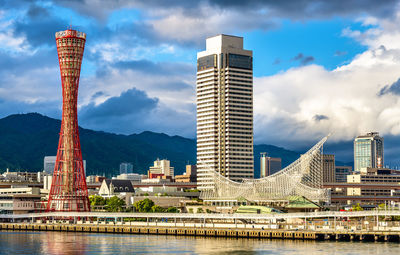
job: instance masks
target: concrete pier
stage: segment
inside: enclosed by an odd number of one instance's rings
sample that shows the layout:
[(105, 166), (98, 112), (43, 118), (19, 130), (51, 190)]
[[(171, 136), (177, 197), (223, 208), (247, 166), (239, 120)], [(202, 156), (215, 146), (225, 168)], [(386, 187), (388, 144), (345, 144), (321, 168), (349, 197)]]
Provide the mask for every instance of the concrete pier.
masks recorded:
[(76, 232), (101, 233), (139, 234), (150, 235), (168, 235), (191, 236), (222, 237), (250, 238), (267, 239), (282, 239), (319, 240), (355, 241), (400, 242), (400, 231), (339, 231), (327, 230), (321, 231), (299, 230), (294, 231), (281, 229), (254, 229), (232, 228), (219, 228), (217, 229), (209, 227), (187, 227), (183, 226), (177, 227), (145, 226), (94, 224), (63, 224), (55, 223), (51, 224), (47, 223), (28, 223), (0, 223), (0, 230), (27, 231), (53, 231)]

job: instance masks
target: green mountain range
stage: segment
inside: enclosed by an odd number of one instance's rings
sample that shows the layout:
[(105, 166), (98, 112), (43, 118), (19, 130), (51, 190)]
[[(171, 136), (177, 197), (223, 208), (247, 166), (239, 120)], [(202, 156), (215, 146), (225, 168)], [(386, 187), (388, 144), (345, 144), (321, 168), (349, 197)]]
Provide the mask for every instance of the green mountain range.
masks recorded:
[[(196, 164), (196, 140), (177, 136), (170, 136), (165, 134), (146, 131), (139, 134), (122, 135), (86, 129), (79, 127), (83, 159), (87, 160), (87, 175), (96, 174), (104, 174), (109, 177), (118, 173), (120, 162), (132, 162), (135, 172), (144, 174), (157, 158), (170, 160), (175, 169), (175, 174), (182, 174), (185, 170), (185, 164)], [(61, 121), (36, 113), (10, 115), (0, 120), (0, 172), (8, 168), (12, 171), (42, 171), (44, 156), (56, 155)], [(282, 166), (285, 167), (299, 157), (299, 153), (270, 145), (261, 144), (254, 147), (255, 163), (255, 176), (259, 177), (259, 158), (260, 152), (267, 152), (268, 156), (282, 158)]]

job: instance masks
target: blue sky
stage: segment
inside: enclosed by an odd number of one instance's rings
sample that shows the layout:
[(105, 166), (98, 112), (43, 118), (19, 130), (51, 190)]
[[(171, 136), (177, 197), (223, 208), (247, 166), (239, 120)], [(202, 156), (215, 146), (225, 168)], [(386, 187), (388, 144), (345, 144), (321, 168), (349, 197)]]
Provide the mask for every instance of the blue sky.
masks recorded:
[(396, 146), (400, 131), (400, 85), (400, 57), (399, 4), (397, 0), (380, 1), (368, 0), (343, 1), (302, 0), (264, 1), (253, 0), (245, 1), (203, 0), (199, 1), (169, 0), (128, 1), (86, 0), (61, 0), (21, 1), (0, 0), (0, 117), (23, 112), (38, 112), (56, 118), (61, 117), (61, 88), (54, 32), (72, 27), (88, 34), (82, 69), (79, 97), (79, 122), (81, 126), (92, 129), (125, 134), (137, 133), (147, 130), (195, 138), (195, 80), (196, 52), (204, 50), (206, 37), (222, 33), (243, 36), (245, 48), (254, 51), (254, 80), (255, 142), (272, 144), (302, 151), (328, 133), (333, 133), (330, 144), (343, 161), (351, 161), (351, 149), (348, 144), (357, 134), (376, 130), (390, 139), (387, 157), (392, 164), (397, 164)]

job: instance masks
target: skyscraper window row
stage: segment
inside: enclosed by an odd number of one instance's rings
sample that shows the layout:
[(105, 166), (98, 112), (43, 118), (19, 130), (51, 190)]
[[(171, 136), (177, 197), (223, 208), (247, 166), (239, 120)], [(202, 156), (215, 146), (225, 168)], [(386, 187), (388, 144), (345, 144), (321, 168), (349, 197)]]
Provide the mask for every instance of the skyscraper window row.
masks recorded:
[(246, 92), (248, 92), (243, 94), (246, 95), (252, 95), (252, 90), (240, 88), (229, 88), (225, 90), (225, 91), (229, 93), (229, 92), (236, 93), (240, 94), (241, 91)]
[(226, 102), (228, 106), (229, 105), (233, 104), (242, 105), (248, 105), (252, 106), (254, 104), (251, 102), (249, 102), (249, 98), (242, 98), (230, 97), (228, 101)]
[(248, 79), (241, 79), (243, 80), (235, 79), (231, 79), (230, 77), (226, 77), (226, 83), (233, 84), (250, 84), (248, 83), (252, 84), (253, 82), (252, 80)]
[(228, 114), (229, 112), (242, 113), (246, 113), (252, 115), (252, 111), (242, 110), (242, 109), (240, 110), (232, 108), (229, 108), (226, 110)]

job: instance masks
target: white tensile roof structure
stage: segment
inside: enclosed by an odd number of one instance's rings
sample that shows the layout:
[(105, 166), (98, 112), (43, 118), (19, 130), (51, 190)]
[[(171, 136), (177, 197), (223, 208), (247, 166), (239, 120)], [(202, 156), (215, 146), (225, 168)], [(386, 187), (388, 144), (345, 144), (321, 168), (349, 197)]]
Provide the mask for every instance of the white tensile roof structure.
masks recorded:
[[(307, 152), (298, 159), (288, 166), (275, 174), (259, 179), (246, 179), (241, 182), (235, 182), (223, 176), (208, 166), (208, 173), (212, 178), (213, 188), (203, 189), (201, 193), (200, 198), (204, 200), (236, 200), (259, 201), (283, 201), (292, 196), (303, 196), (312, 201), (330, 201), (330, 193), (328, 189), (322, 189), (323, 163), (322, 164), (323, 146), (329, 136), (326, 136)], [(198, 163), (206, 165), (203, 161)]]

